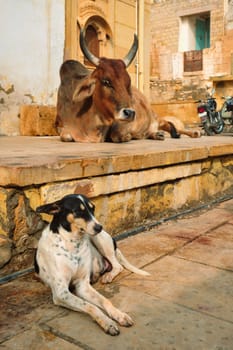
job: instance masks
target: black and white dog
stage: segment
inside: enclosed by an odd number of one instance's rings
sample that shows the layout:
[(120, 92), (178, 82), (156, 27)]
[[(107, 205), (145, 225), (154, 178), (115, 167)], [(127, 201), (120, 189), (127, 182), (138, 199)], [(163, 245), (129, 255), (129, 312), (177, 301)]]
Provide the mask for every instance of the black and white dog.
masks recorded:
[(128, 327), (132, 325), (133, 321), (127, 314), (122, 312), (113, 306), (111, 302), (95, 290), (91, 285), (101, 277), (103, 283), (108, 283), (123, 270), (123, 266), (127, 269), (133, 272), (141, 275), (148, 276), (148, 273), (131, 265), (116, 246), (111, 236), (103, 230), (102, 226), (96, 219), (94, 215), (94, 205), (89, 199), (82, 195), (74, 194), (70, 194), (55, 202), (37, 207), (37, 212), (53, 215), (51, 223), (45, 228), (39, 241), (35, 261), (35, 270), (43, 281), (51, 287), (54, 303), (74, 310), (84, 312), (88, 314), (103, 328), (105, 332), (114, 335), (119, 335), (119, 329), (114, 321), (117, 321), (120, 325)]

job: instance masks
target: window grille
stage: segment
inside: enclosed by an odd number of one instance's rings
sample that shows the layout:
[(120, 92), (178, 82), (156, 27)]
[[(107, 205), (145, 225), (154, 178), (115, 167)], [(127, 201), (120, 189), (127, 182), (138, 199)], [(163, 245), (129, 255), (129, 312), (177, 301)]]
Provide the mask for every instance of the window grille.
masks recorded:
[(189, 72), (202, 71), (203, 67), (203, 51), (201, 50), (191, 50), (193, 51), (188, 51), (184, 52), (184, 72)]

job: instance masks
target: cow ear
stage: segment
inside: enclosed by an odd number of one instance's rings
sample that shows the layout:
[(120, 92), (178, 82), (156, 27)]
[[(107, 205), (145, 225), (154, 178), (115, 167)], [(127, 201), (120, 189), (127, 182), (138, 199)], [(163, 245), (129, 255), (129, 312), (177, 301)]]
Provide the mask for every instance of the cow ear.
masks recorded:
[(61, 208), (61, 201), (56, 201), (56, 202), (43, 205), (36, 208), (36, 212), (39, 213), (44, 213), (48, 214), (53, 215), (59, 212), (60, 212)]
[(87, 77), (77, 84), (77, 86), (73, 94), (72, 100), (74, 101), (72, 102), (81, 102), (93, 95), (93, 94), (95, 87), (96, 80), (92, 78)]

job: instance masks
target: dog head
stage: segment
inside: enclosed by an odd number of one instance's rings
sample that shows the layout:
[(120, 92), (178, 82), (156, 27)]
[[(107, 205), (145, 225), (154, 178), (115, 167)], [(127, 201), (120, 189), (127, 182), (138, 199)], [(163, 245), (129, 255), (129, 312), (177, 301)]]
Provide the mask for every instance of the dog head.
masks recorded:
[(66, 231), (74, 233), (82, 234), (87, 233), (90, 235), (95, 235), (102, 231), (102, 227), (96, 219), (94, 215), (95, 206), (88, 198), (83, 195), (77, 194), (72, 194), (64, 197), (60, 200), (45, 205), (39, 206), (35, 211), (39, 213), (44, 213), (48, 214), (53, 215), (53, 219), (50, 224), (50, 228), (53, 233), (59, 233), (59, 227), (63, 227)]

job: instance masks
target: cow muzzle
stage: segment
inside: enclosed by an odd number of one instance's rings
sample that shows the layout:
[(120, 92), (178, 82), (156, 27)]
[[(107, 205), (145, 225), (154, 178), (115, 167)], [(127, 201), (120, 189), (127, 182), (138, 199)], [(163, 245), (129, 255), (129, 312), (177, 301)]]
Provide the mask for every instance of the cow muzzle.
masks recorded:
[(134, 120), (135, 118), (135, 110), (130, 108), (124, 108), (120, 110), (119, 116), (119, 120), (126, 121), (128, 121), (129, 122)]

